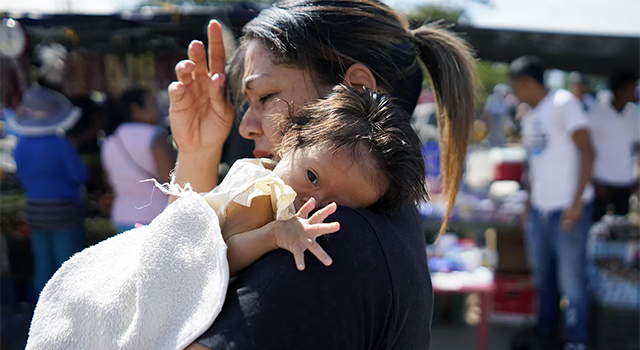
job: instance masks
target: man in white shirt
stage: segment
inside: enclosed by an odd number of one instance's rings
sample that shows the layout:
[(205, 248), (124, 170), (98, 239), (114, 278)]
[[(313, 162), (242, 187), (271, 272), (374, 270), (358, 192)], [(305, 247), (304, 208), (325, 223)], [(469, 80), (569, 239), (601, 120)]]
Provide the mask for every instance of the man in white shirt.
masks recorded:
[(628, 72), (622, 72), (613, 77), (610, 82), (610, 88), (614, 95), (613, 101), (605, 103), (599, 103), (590, 111), (589, 115), (594, 146), (597, 157), (592, 175), (596, 194), (593, 217), (594, 223), (606, 214), (609, 205), (613, 205), (613, 212), (617, 215), (626, 215), (629, 210), (629, 199), (632, 189), (637, 182), (633, 175), (633, 152), (637, 160), (640, 141), (640, 112), (634, 102), (636, 101), (635, 90), (638, 78), (635, 74)]
[(594, 156), (591, 144), (587, 118), (579, 100), (567, 90), (548, 91), (544, 85), (544, 67), (538, 58), (530, 56), (517, 58), (510, 66), (511, 85), (517, 98), (531, 107), (522, 120), (523, 145), (527, 148), (530, 189), (530, 206), (526, 232), (528, 256), (536, 283), (538, 302), (537, 331), (541, 341), (537, 346), (541, 349), (552, 349), (554, 340), (558, 339), (557, 322), (560, 295), (566, 295), (569, 300), (569, 307), (564, 321), (570, 343), (565, 345), (565, 349), (585, 350), (589, 339), (588, 323), (589, 317), (589, 303), (587, 289), (586, 262), (586, 243), (592, 215), (594, 190), (589, 182)]

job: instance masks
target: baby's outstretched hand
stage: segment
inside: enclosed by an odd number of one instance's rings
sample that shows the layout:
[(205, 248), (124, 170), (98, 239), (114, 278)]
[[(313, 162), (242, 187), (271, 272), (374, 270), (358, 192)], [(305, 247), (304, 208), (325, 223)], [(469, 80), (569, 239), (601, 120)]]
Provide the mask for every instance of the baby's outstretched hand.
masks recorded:
[(281, 221), (275, 230), (275, 243), (277, 247), (290, 251), (294, 256), (297, 268), (302, 271), (305, 267), (304, 260), (304, 253), (307, 249), (318, 258), (323, 264), (327, 266), (331, 265), (332, 260), (329, 256), (316, 241), (316, 238), (323, 235), (337, 232), (340, 228), (339, 222), (322, 223), (328, 216), (335, 212), (337, 205), (332, 203), (319, 210), (309, 218), (310, 212), (314, 209), (316, 204), (315, 199), (311, 198), (302, 206), (294, 217), (286, 221)]

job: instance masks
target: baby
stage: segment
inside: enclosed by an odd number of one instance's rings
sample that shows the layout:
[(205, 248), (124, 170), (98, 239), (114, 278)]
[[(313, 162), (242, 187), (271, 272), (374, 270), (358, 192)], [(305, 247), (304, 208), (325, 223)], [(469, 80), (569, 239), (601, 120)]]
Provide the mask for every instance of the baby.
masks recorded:
[[(319, 236), (339, 231), (339, 223), (322, 223), (336, 208), (336, 204), (356, 208), (371, 208), (384, 212), (396, 210), (402, 201), (407, 199), (417, 202), (426, 199), (425, 170), (419, 139), (410, 124), (410, 116), (387, 96), (369, 91), (362, 92), (339, 85), (328, 97), (302, 110), (300, 114), (291, 113), (281, 121), (283, 139), (277, 153), (280, 160), (277, 164), (270, 160), (244, 159), (236, 162), (220, 186), (204, 197), (215, 210), (220, 220), (222, 233), (227, 245), (230, 274), (234, 275), (250, 265), (267, 252), (280, 247), (293, 253), (297, 269), (304, 270), (304, 251), (308, 250), (327, 266), (333, 261), (314, 240)], [(322, 208), (309, 218), (309, 214), (317, 207)]]
[[(210, 327), (222, 309), (230, 276), (237, 274), (269, 251), (281, 248), (292, 252), (298, 269), (305, 269), (304, 252), (308, 250), (327, 266), (333, 261), (315, 240), (319, 236), (339, 231), (339, 222), (323, 223), (341, 205), (387, 212), (397, 210), (402, 202), (408, 200), (416, 202), (426, 198), (425, 172), (419, 139), (410, 124), (410, 116), (386, 96), (368, 91), (363, 92), (340, 86), (330, 96), (295, 114), (282, 118), (283, 139), (278, 150), (278, 163), (268, 159), (246, 159), (237, 161), (219, 186), (202, 196), (187, 190), (175, 192), (180, 197), (149, 224), (112, 237), (73, 256), (54, 275), (42, 292), (32, 320), (27, 350), (38, 349), (183, 349)], [(311, 215), (316, 206), (322, 208)]]

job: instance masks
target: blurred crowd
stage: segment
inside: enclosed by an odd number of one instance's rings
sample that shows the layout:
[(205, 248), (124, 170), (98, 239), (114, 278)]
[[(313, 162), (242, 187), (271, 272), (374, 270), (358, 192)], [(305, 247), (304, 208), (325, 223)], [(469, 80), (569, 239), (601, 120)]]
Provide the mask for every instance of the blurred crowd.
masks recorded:
[[(2, 162), (3, 219), (2, 226), (2, 305), (6, 307), (3, 314), (2, 341), (12, 338), (11, 326), (19, 323), (5, 320), (3, 316), (21, 305), (27, 305), (27, 312), (34, 305), (38, 295), (54, 272), (72, 255), (98, 240), (131, 229), (137, 224), (148, 224), (167, 204), (167, 196), (154, 188), (154, 183), (142, 180), (154, 180), (160, 183), (169, 182), (168, 175), (176, 162), (176, 152), (170, 138), (167, 117), (169, 101), (163, 96), (143, 87), (131, 86), (119, 96), (107, 99), (100, 93), (87, 93), (71, 94), (63, 86), (68, 52), (60, 44), (38, 46), (33, 59), (35, 71), (32, 81), (22, 95), (16, 109), (6, 105), (2, 108), (3, 157)], [(89, 216), (99, 216), (104, 214), (108, 227), (102, 227), (103, 236), (88, 239), (85, 219)], [(30, 317), (24, 315), (27, 324)]]

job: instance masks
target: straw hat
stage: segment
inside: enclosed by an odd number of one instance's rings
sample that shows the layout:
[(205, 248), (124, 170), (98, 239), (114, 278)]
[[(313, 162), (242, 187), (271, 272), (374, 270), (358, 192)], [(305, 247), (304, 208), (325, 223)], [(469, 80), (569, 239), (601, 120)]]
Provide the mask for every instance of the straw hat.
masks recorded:
[(81, 116), (81, 109), (72, 105), (70, 101), (60, 93), (48, 88), (37, 85), (35, 85), (25, 92), (21, 103), (16, 112), (15, 117), (8, 120), (6, 125), (18, 135), (27, 136), (41, 136), (59, 134), (63, 134), (75, 126)]

